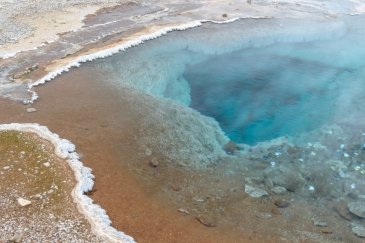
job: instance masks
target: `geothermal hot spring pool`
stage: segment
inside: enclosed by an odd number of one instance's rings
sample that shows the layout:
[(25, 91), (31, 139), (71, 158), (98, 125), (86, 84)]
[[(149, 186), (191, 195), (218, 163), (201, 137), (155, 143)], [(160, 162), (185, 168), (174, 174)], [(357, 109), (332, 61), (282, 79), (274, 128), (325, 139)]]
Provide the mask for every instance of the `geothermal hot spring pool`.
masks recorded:
[(128, 166), (147, 187), (153, 187), (157, 197), (167, 197), (181, 214), (195, 217), (206, 226), (221, 226), (275, 233), (282, 236), (321, 242), (361, 242), (365, 225), (365, 43), (365, 18), (361, 15), (336, 18), (306, 20), (270, 19), (246, 19), (227, 24), (206, 23), (199, 27), (183, 31), (176, 31), (109, 57), (86, 63), (70, 72), (68, 78), (86, 72), (101, 84), (120, 94), (110, 105), (126, 107), (134, 117), (133, 134), (128, 142), (134, 144), (136, 149), (136, 159), (132, 159)]

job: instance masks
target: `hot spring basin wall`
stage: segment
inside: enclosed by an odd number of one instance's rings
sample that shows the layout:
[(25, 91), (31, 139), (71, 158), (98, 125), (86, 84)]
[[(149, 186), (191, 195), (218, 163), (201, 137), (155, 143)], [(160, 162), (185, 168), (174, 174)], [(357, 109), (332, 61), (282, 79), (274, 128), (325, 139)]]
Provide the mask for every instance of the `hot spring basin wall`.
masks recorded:
[[(144, 96), (139, 102), (143, 106), (143, 99), (152, 99), (156, 104), (169, 103), (176, 105), (176, 111), (179, 115), (182, 111), (199, 116), (202, 122), (190, 122), (187, 114), (182, 120), (173, 119), (178, 125), (171, 129), (186, 130), (170, 140), (163, 138), (166, 134), (153, 134), (154, 139), (168, 143), (175, 139), (182, 141), (197, 140), (204, 132), (205, 137), (193, 148), (207, 158), (197, 163), (206, 164), (224, 154), (222, 147), (230, 139), (236, 142), (253, 145), (283, 136), (295, 136), (332, 123), (348, 115), (349, 108), (344, 104), (350, 104), (352, 100), (359, 99), (357, 90), (362, 88), (361, 80), (364, 64), (362, 57), (365, 53), (362, 37), (364, 33), (361, 23), (365, 22), (362, 16), (338, 19), (298, 20), (276, 19), (244, 20), (229, 24), (205, 24), (201, 27), (181, 32), (174, 32), (111, 57), (86, 64), (85, 67), (103, 74), (107, 84), (122, 90), (125, 95)], [(193, 126), (204, 126), (206, 117), (214, 118), (221, 127), (214, 125), (197, 133)], [(208, 140), (215, 145), (208, 149), (203, 149)], [(184, 153), (175, 148), (176, 158)], [(188, 122), (195, 124), (190, 127), (183, 125)], [(167, 151), (172, 148), (164, 147)]]

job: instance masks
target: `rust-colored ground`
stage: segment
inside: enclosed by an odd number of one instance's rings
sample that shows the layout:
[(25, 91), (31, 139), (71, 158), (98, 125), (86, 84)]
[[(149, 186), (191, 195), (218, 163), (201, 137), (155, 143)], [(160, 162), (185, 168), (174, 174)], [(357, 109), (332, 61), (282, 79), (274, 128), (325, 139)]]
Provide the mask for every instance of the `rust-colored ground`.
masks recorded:
[[(34, 106), (39, 111), (32, 113), (27, 113), (24, 105), (6, 100), (0, 100), (0, 123), (23, 122), (35, 122), (48, 126), (50, 130), (72, 141), (77, 147), (77, 151), (83, 155), (81, 159), (87, 167), (91, 167), (96, 178), (96, 183), (92, 198), (106, 210), (116, 228), (132, 236), (139, 242), (304, 242), (330, 242), (341, 241), (337, 233), (328, 234), (312, 224), (307, 206), (302, 204), (279, 210), (270, 201), (250, 199), (243, 191), (241, 187), (234, 188), (234, 178), (225, 184), (219, 183), (223, 190), (231, 188), (230, 195), (235, 192), (235, 198), (229, 198), (221, 205), (226, 211), (217, 215), (217, 203), (207, 207), (208, 212), (203, 216), (214, 223), (216, 227), (207, 227), (198, 221), (194, 212), (188, 215), (178, 212), (180, 205), (172, 193), (180, 193), (169, 180), (177, 183), (179, 187), (188, 185), (182, 181), (196, 183), (207, 174), (195, 172), (188, 173), (179, 169), (162, 166), (153, 168), (138, 156), (139, 149), (134, 140), (138, 127), (138, 117), (113, 88), (105, 86), (100, 80), (79, 69), (77, 73), (71, 72), (63, 75), (52, 82), (36, 89), (40, 97)], [(334, 220), (332, 230), (338, 228)], [(265, 218), (268, 213), (273, 216), (269, 219)], [(192, 205), (180, 203), (187, 208)], [(225, 213), (231, 217), (224, 217)]]

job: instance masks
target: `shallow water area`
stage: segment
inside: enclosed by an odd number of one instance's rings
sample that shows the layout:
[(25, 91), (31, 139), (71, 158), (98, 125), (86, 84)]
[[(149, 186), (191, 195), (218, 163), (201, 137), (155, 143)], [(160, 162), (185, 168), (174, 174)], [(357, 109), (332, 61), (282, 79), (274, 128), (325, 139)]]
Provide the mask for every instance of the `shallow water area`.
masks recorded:
[[(298, 219), (315, 226), (323, 236), (329, 230), (333, 240), (344, 240), (335, 231), (351, 222), (346, 228), (350, 238), (357, 240), (356, 236), (350, 236), (355, 227), (364, 227), (364, 220), (350, 208), (351, 202), (363, 202), (365, 197), (364, 185), (365, 167), (363, 160), (364, 126), (361, 122), (365, 110), (359, 105), (363, 100), (364, 82), (363, 78), (365, 63), (361, 59), (365, 46), (362, 42), (364, 16), (336, 19), (307, 21), (259, 20), (246, 20), (222, 26), (211, 24), (183, 32), (176, 32), (105, 59), (86, 64), (83, 68), (103, 75), (105, 84), (117, 88), (134, 110), (143, 116), (140, 121), (138, 145), (144, 151), (140, 156), (150, 162), (151, 167), (167, 166), (170, 175), (165, 175), (165, 183), (175, 185), (177, 170), (182, 169), (184, 177), (196, 170), (201, 174), (188, 185), (183, 180), (177, 183), (178, 193), (166, 192), (176, 204), (183, 205), (182, 212), (197, 215), (205, 214), (212, 221), (226, 224), (239, 225), (239, 219), (229, 209), (239, 206), (229, 201), (232, 196), (243, 205), (246, 199), (236, 189), (270, 205), (276, 205), (287, 220), (295, 222), (291, 217), (298, 217), (299, 208), (305, 205), (311, 212), (307, 218)], [(138, 164), (131, 167), (148, 183), (160, 177), (148, 177)], [(272, 227), (286, 236), (285, 229)], [(324, 231), (317, 223), (325, 220)], [(257, 210), (262, 213), (263, 209), (258, 206)], [(271, 219), (272, 211), (266, 216)], [(321, 241), (320, 236), (312, 237)]]
[[(289, 241), (332, 242), (362, 242), (352, 231), (356, 227), (364, 227), (364, 219), (355, 213), (351, 205), (364, 202), (364, 133), (363, 116), (364, 62), (362, 58), (365, 48), (362, 42), (364, 17), (359, 16), (325, 20), (247, 20), (225, 25), (206, 24), (201, 27), (182, 32), (175, 32), (108, 58), (88, 63), (58, 78), (52, 83), (36, 89), (41, 98), (35, 105), (39, 111), (29, 116), (75, 142), (85, 156), (85, 163), (95, 170), (97, 192), (93, 197), (112, 215), (112, 220), (118, 228), (139, 239), (168, 239), (168, 229), (142, 232), (132, 226), (147, 220), (160, 223), (165, 219), (153, 219), (151, 210), (160, 210), (159, 205), (168, 205), (175, 213), (172, 218), (186, 226), (180, 232), (194, 232), (198, 236), (203, 232), (207, 240), (226, 238), (226, 242), (235, 242), (243, 234), (249, 236), (247, 240), (262, 241), (272, 237)], [(128, 197), (144, 202), (145, 211), (124, 205), (116, 206), (120, 200), (132, 200)], [(139, 183), (138, 190), (133, 190), (127, 180), (129, 176)], [(27, 119), (24, 114), (16, 114), (17, 119)], [(123, 228), (125, 221), (129, 223), (127, 228)], [(141, 191), (149, 196), (140, 196)]]

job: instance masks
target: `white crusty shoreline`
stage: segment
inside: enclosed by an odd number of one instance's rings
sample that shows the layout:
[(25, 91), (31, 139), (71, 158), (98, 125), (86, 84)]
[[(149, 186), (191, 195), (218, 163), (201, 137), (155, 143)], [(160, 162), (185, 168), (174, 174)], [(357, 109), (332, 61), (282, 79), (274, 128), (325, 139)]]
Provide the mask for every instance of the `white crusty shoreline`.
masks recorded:
[(61, 158), (67, 161), (68, 165), (70, 166), (74, 173), (77, 183), (72, 192), (72, 196), (80, 213), (84, 215), (90, 224), (95, 235), (107, 242), (121, 242), (130, 243), (135, 242), (133, 238), (116, 229), (111, 226), (111, 221), (106, 213), (107, 212), (98, 205), (93, 203), (93, 200), (84, 194), (86, 192), (92, 190), (94, 184), (92, 172), (90, 168), (84, 166), (79, 159), (80, 158), (75, 149), (75, 145), (69, 141), (61, 138), (56, 134), (51, 132), (47, 127), (34, 123), (27, 123), (23, 124), (15, 123), (9, 124), (0, 124), (0, 131), (13, 130), (21, 132), (34, 133), (50, 142), (54, 145), (56, 155)]

